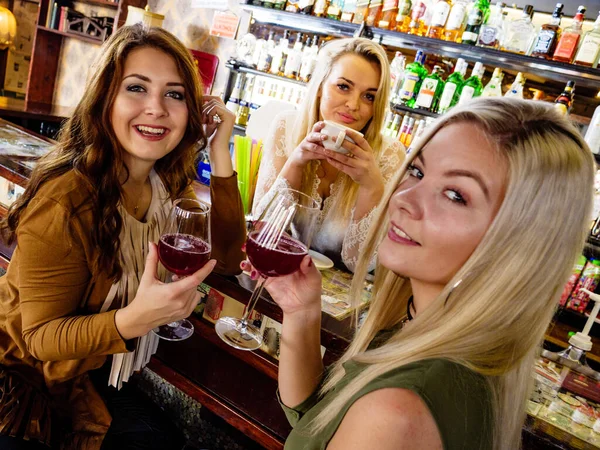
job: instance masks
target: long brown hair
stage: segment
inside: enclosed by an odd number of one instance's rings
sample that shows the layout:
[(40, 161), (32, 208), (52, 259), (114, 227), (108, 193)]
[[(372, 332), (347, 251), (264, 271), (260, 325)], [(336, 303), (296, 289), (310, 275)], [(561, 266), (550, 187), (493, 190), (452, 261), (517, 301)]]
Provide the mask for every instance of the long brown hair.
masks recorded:
[(9, 209), (7, 216), (0, 226), (3, 237), (9, 244), (14, 241), (21, 216), (43, 184), (71, 170), (77, 173), (89, 188), (93, 221), (91, 232), (92, 244), (97, 252), (92, 271), (104, 270), (116, 281), (123, 274), (119, 259), (120, 242), (119, 237), (122, 226), (122, 220), (117, 206), (124, 195), (121, 183), (122, 171), (127, 169), (123, 160), (124, 149), (117, 140), (110, 120), (111, 110), (121, 82), (126, 58), (133, 50), (146, 47), (158, 49), (174, 58), (184, 85), (189, 118), (185, 133), (179, 144), (168, 154), (156, 162), (154, 168), (163, 181), (172, 199), (180, 195), (195, 177), (195, 164), (198, 151), (206, 146), (207, 140), (201, 123), (202, 89), (195, 63), (188, 50), (175, 36), (160, 28), (148, 28), (138, 24), (121, 28), (105, 43), (88, 79), (83, 97), (59, 133), (58, 142), (51, 152), (41, 158), (32, 173), (26, 191)]

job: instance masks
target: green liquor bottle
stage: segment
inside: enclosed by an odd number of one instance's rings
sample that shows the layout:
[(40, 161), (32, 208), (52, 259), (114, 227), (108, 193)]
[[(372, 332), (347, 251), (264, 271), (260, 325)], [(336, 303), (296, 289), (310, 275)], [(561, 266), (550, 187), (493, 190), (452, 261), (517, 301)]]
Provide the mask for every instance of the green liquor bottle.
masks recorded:
[(449, 76), (447, 80), (436, 111), (440, 114), (445, 113), (457, 103), (458, 99), (457, 93), (465, 81), (464, 77), (466, 73), (468, 66), (467, 62), (463, 58), (459, 58), (456, 63), (454, 72)]
[(467, 20), (467, 25), (462, 35), (461, 42), (468, 45), (476, 45), (482, 24), (486, 22), (489, 15), (490, 1), (488, 0), (478, 0), (472, 7)]
[(425, 77), (422, 83), (418, 94), (416, 98), (415, 105), (416, 108), (423, 109), (430, 111), (435, 111), (444, 89), (444, 82), (441, 76), (443, 70), (440, 66), (436, 65), (433, 69), (432, 73)]
[(409, 107), (413, 107), (416, 101), (416, 97), (419, 92), (422, 82), (428, 74), (424, 64), (426, 57), (425, 53), (421, 50), (418, 50), (414, 62), (408, 65), (405, 69), (403, 83), (398, 96), (399, 102)]
[(485, 71), (484, 65), (480, 62), (477, 62), (474, 67), (472, 71), (471, 77), (469, 77), (461, 87), (459, 96), (458, 105), (461, 105), (467, 102), (472, 98), (480, 96), (482, 91), (483, 87), (481, 79)]

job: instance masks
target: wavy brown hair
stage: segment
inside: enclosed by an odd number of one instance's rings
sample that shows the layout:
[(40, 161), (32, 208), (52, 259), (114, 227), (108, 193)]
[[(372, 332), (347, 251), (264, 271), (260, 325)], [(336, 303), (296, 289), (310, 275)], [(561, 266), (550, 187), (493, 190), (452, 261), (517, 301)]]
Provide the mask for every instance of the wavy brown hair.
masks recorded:
[(186, 48), (175, 36), (160, 28), (148, 28), (139, 24), (120, 28), (104, 45), (87, 82), (83, 97), (77, 106), (72, 116), (61, 129), (57, 144), (52, 151), (40, 159), (30, 178), (26, 191), (10, 208), (6, 218), (0, 225), (0, 231), (8, 244), (14, 241), (21, 216), (44, 183), (60, 176), (73, 169), (89, 188), (94, 227), (90, 230), (93, 245), (97, 254), (92, 271), (104, 270), (115, 281), (123, 274), (119, 259), (120, 242), (119, 238), (122, 226), (122, 219), (117, 207), (123, 197), (122, 178), (123, 170), (127, 171), (123, 158), (124, 150), (118, 141), (111, 124), (110, 115), (122, 78), (126, 58), (133, 50), (148, 47), (160, 50), (174, 58), (184, 85), (189, 120), (183, 138), (171, 152), (156, 162), (154, 168), (164, 183), (172, 199), (180, 196), (195, 177), (195, 167), (198, 151), (206, 146), (207, 140), (201, 123), (202, 89), (195, 62)]

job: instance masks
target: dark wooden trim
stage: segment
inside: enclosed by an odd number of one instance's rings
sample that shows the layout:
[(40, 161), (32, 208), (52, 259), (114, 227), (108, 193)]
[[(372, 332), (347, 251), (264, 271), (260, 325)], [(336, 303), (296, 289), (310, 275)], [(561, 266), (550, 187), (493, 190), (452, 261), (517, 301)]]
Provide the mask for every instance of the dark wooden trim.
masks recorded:
[(208, 392), (196, 383), (192, 383), (189, 379), (168, 367), (156, 358), (152, 358), (148, 366), (148, 368), (183, 392), (191, 397), (200, 403), (205, 407), (222, 418), (228, 423), (248, 436), (253, 439), (265, 448), (269, 450), (279, 450), (283, 449), (284, 442), (271, 434), (249, 418), (232, 408), (212, 394)]
[(75, 0), (76, 3), (83, 3), (91, 5), (108, 7), (117, 9), (119, 4), (118, 0), (115, 2), (107, 0)]
[(38, 32), (42, 31), (43, 32), (56, 34), (62, 36), (76, 39), (80, 40), (97, 45), (102, 45), (103, 41), (100, 39), (95, 38), (67, 32), (54, 29), (48, 28), (44, 26), (38, 26)]
[(60, 53), (63, 37), (60, 33), (44, 32), (45, 27), (38, 26), (35, 35), (30, 67), (28, 78), (28, 86), (26, 96), (26, 101), (29, 102), (52, 104), (56, 77), (58, 70)]

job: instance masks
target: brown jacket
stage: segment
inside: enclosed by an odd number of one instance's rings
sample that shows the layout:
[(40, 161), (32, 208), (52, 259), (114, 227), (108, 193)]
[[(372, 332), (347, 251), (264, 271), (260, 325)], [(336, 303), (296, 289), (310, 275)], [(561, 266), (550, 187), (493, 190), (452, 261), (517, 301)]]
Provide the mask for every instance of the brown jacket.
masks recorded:
[[(93, 226), (89, 192), (78, 175), (71, 171), (42, 186), (23, 213), (17, 232), (17, 245), (6, 275), (0, 279), (0, 433), (50, 442), (50, 416), (66, 418), (68, 435), (63, 441), (63, 448), (98, 449), (112, 419), (86, 373), (102, 366), (108, 355), (127, 352), (129, 347), (119, 334), (115, 325), (116, 310), (98, 313), (113, 283), (103, 272), (93, 273), (92, 262), (96, 256), (91, 244), (90, 230)], [(239, 264), (243, 257), (241, 247), (245, 239), (245, 231), (242, 204), (237, 186), (237, 175), (227, 178), (211, 178), (212, 257), (219, 261), (216, 271), (225, 274), (239, 273)], [(187, 197), (196, 197), (191, 187), (183, 194)]]

